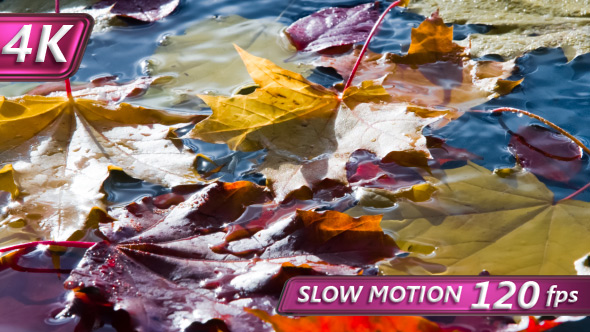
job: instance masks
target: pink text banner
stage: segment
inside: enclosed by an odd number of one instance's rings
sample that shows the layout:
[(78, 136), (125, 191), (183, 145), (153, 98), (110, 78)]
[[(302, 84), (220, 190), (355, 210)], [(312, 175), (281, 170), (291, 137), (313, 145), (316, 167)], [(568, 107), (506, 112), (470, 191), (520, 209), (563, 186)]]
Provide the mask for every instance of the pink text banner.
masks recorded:
[(540, 276), (413, 276), (400, 277), (394, 276), (371, 277), (367, 276), (344, 277), (331, 276), (329, 277), (296, 277), (288, 280), (283, 290), (277, 310), (281, 314), (290, 315), (471, 315), (590, 315), (590, 277)]

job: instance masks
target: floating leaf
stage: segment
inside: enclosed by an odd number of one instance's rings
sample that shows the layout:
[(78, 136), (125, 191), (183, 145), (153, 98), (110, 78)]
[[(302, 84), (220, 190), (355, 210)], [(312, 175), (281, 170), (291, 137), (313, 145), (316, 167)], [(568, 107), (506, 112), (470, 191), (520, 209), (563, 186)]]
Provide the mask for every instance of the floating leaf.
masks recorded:
[(173, 12), (179, 4), (181, 0), (105, 0), (101, 0), (94, 4), (93, 8), (97, 9), (106, 8), (110, 8), (110, 12), (117, 15), (136, 19), (141, 21), (150, 22), (159, 20), (167, 16)]
[(314, 332), (318, 331), (327, 332), (339, 332), (343, 331), (352, 332), (389, 331), (418, 332), (442, 332), (443, 330), (435, 323), (431, 322), (426, 319), (421, 317), (403, 316), (367, 316), (363, 317), (357, 316), (325, 316), (309, 317), (291, 318), (278, 315), (270, 315), (265, 311), (254, 309), (247, 309), (248, 312), (262, 320), (270, 323), (276, 332)]
[[(102, 32), (108, 29), (112, 25), (118, 25), (125, 24), (120, 20), (115, 20), (116, 17), (130, 17), (141, 21), (150, 22), (161, 19), (173, 12), (179, 4), (180, 0), (148, 0), (146, 1), (132, 0), (60, 0), (59, 5), (61, 13), (86, 13), (94, 17), (95, 24), (92, 32)], [(41, 2), (33, 0), (5, 0), (0, 3), (0, 12), (21, 13), (28, 13), (55, 12), (55, 2), (51, 1), (45, 1)]]
[(561, 1), (554, 3), (541, 0), (532, 0), (516, 2), (508, 1), (483, 0), (474, 2), (465, 1), (460, 3), (450, 0), (419, 0), (411, 3), (408, 9), (425, 16), (439, 10), (441, 15), (448, 22), (463, 24), (483, 24), (491, 26), (492, 30), (486, 34), (472, 34), (465, 42), (471, 45), (471, 54), (477, 58), (489, 54), (497, 54), (511, 58), (516, 57), (525, 52), (542, 47), (562, 47), (569, 60), (580, 54), (590, 52), (590, 41), (587, 37), (590, 32), (590, 19), (586, 13), (590, 5), (589, 1)]
[[(258, 319), (244, 312), (244, 307), (273, 311), (285, 281), (290, 277), (298, 275), (355, 275), (378, 260), (393, 256), (397, 250), (395, 243), (379, 226), (381, 218), (377, 216), (353, 218), (337, 211), (319, 212), (295, 210), (286, 205), (287, 214), (278, 213), (254, 232), (243, 232), (236, 237), (234, 224), (245, 225), (238, 217), (251, 204), (265, 204), (270, 198), (266, 189), (247, 182), (215, 183), (204, 186), (182, 186), (174, 189), (173, 193), (154, 198), (145, 198), (140, 202), (112, 211), (117, 220), (110, 224), (103, 224), (100, 228), (108, 240), (89, 249), (78, 267), (71, 274), (65, 285), (79, 293), (100, 294), (101, 298), (128, 312), (134, 318), (139, 318), (137, 327), (143, 331), (183, 331), (215, 322), (232, 331), (264, 331), (269, 330)], [(284, 207), (269, 203), (280, 210)]]
[[(309, 119), (320, 118), (323, 125), (329, 120), (338, 104), (338, 99), (336, 94), (316, 84), (310, 82), (300, 75), (278, 67), (268, 60), (254, 56), (237, 47), (239, 53), (243, 60), (250, 75), (260, 87), (250, 94), (246, 95), (236, 95), (232, 97), (221, 97), (205, 95), (198, 95), (213, 109), (213, 114), (204, 121), (198, 124), (192, 132), (193, 137), (216, 143), (226, 142), (232, 150), (238, 149), (246, 151), (258, 150), (264, 147), (264, 140), (271, 142), (275, 141), (274, 137), (283, 134), (276, 129), (277, 125), (302, 118)], [(303, 142), (292, 142), (296, 144), (303, 144)]]
[[(348, 180), (351, 186), (356, 189), (356, 195), (361, 197), (361, 204), (366, 206), (381, 207), (393, 206), (396, 201), (400, 198), (405, 198), (417, 201), (421, 201), (429, 199), (434, 190), (430, 184), (425, 182), (422, 176), (414, 168), (402, 166), (392, 161), (386, 161), (391, 155), (386, 156), (382, 161), (373, 154), (363, 150), (358, 150), (352, 154), (349, 161), (346, 165)], [(422, 159), (416, 164), (410, 166), (420, 167), (423, 159), (425, 165), (427, 161), (426, 157), (422, 154), (417, 154), (418, 158)], [(398, 162), (403, 163), (399, 159)]]
[[(417, 28), (412, 29), (412, 41), (407, 55), (367, 53), (363, 59), (354, 80), (356, 84), (368, 80), (377, 80), (392, 96), (394, 101), (411, 103), (423, 106), (441, 106), (463, 111), (491, 99), (510, 92), (521, 81), (508, 81), (504, 79), (510, 76), (514, 68), (514, 62), (475, 61), (465, 54), (466, 49), (452, 42), (452, 27), (447, 27), (436, 14), (426, 20)], [(338, 57), (324, 57), (313, 63), (319, 66), (332, 67), (346, 79), (350, 74), (359, 54), (358, 49), (351, 53)]]
[(582, 149), (569, 138), (561, 134), (541, 126), (528, 126), (520, 128), (515, 134), (514, 132), (509, 143), (509, 148), (521, 166), (535, 174), (556, 181), (567, 182), (573, 176), (578, 173), (581, 168)]
[(392, 191), (424, 182), (423, 176), (416, 171), (416, 168), (430, 173), (430, 166), (438, 167), (452, 161), (469, 161), (482, 158), (470, 153), (467, 150), (455, 148), (446, 144), (444, 140), (431, 136), (426, 136), (427, 146), (434, 159), (427, 159), (424, 154), (408, 152), (393, 152), (381, 159), (377, 158), (374, 154), (360, 149), (352, 154), (346, 166), (348, 182), (353, 186), (357, 185), (367, 188), (371, 187), (385, 189)]
[(341, 102), (336, 94), (307, 80), (300, 75), (280, 68), (268, 60), (256, 57), (238, 48), (250, 75), (260, 87), (250, 94), (227, 97), (199, 95), (214, 110), (211, 116), (196, 125), (189, 135), (194, 138), (216, 143), (226, 142), (232, 149), (248, 151), (264, 148), (269, 149), (265, 162), (259, 168), (267, 177), (278, 199), (282, 200), (289, 193), (304, 186), (311, 187), (327, 178), (347, 184), (345, 165), (352, 152), (364, 148), (382, 158), (392, 151), (413, 151), (429, 156), (421, 131), (424, 126), (435, 122), (449, 113), (412, 106), (405, 103), (388, 104), (390, 97), (382, 87), (368, 82), (359, 87), (352, 87), (345, 92)]
[(27, 224), (25, 229), (3, 227), (2, 236), (10, 232), (27, 231), (34, 238), (65, 240), (70, 238), (76, 231), (107, 217), (101, 210), (104, 205), (100, 188), (111, 167), (123, 169), (131, 176), (168, 186), (199, 181), (193, 166), (195, 156), (176, 139), (173, 129), (194, 121), (197, 117), (190, 115), (175, 115), (122, 103), (115, 107), (103, 102), (85, 99), (70, 100), (60, 97), (25, 96), (20, 98), (4, 99), (0, 107), (0, 166), (12, 168), (13, 184), (2, 180), (0, 190), (12, 192), (12, 186), (16, 185), (20, 192), (14, 202), (3, 210), (2, 225)]
[(368, 151), (358, 150), (352, 154), (346, 166), (348, 180), (352, 188), (356, 189), (356, 194), (360, 199), (360, 205), (382, 208), (392, 206), (400, 199), (407, 199), (417, 202), (429, 200), (436, 189), (429, 183), (424, 180), (423, 173), (431, 174), (431, 167), (440, 168), (443, 164), (453, 161), (465, 161), (482, 158), (462, 149), (457, 149), (446, 144), (442, 139), (427, 135), (427, 145), (433, 159), (428, 159), (422, 153), (405, 152), (393, 152), (380, 159)]
[(367, 188), (377, 188), (386, 189), (390, 191), (395, 191), (399, 189), (409, 187), (424, 181), (423, 177), (415, 170), (409, 167), (403, 167), (394, 162), (384, 162), (368, 151), (359, 150), (352, 154), (346, 166), (348, 181), (353, 187), (355, 184)]
[[(250, 83), (251, 79), (241, 62), (232, 45), (236, 44), (254, 54), (263, 55), (275, 62), (282, 62), (295, 53), (282, 45), (288, 42), (281, 40), (281, 30), (284, 26), (272, 20), (265, 19), (253, 20), (248, 20), (239, 16), (231, 16), (219, 18), (212, 18), (201, 21), (186, 30), (185, 35), (165, 37), (162, 44), (150, 58), (147, 71), (152, 75), (168, 75), (175, 76), (175, 80), (166, 85), (165, 89), (175, 96), (177, 102), (186, 100), (190, 94), (209, 93), (229, 94)], [(306, 71), (308, 67), (304, 66), (300, 67), (294, 63), (282, 63), (286, 68), (299, 72)]]
[[(59, 5), (60, 13), (85, 13), (91, 15), (94, 20), (94, 25), (92, 29), (93, 33), (106, 31), (113, 25), (124, 23), (116, 20), (115, 15), (110, 12), (110, 8), (95, 9), (91, 7), (98, 0), (60, 0)], [(55, 13), (55, 1), (44, 1), (40, 2), (35, 0), (7, 0), (0, 2), (0, 12), (11, 13), (25, 13), (29, 14), (44, 13)]]
[(482, 157), (474, 154), (464, 149), (457, 148), (449, 145), (443, 139), (432, 136), (427, 136), (427, 145), (431, 154), (433, 158), (432, 162), (440, 166), (452, 161), (460, 161), (479, 160), (483, 159)]
[(379, 8), (379, 2), (363, 4), (350, 8), (331, 7), (319, 11), (296, 21), (287, 28), (286, 32), (294, 46), (300, 51), (307, 52), (312, 52), (321, 51), (333, 47), (349, 45), (366, 40), (370, 32), (380, 15)]
[[(382, 265), (385, 274), (406, 274), (442, 273), (457, 275), (476, 275), (484, 269), (494, 275), (536, 275), (575, 274), (574, 261), (590, 251), (586, 238), (590, 228), (590, 222), (586, 217), (590, 203), (572, 200), (554, 203), (553, 193), (531, 173), (517, 172), (502, 178), (477, 165), (470, 165), (445, 171), (443, 175), (444, 181), (432, 179), (437, 190), (433, 200), (417, 203), (409, 201), (400, 201), (394, 210), (384, 215), (383, 227), (396, 233), (396, 240), (402, 249), (412, 252), (410, 257), (391, 260), (391, 265)], [(353, 209), (351, 214), (364, 213)]]
[[(121, 83), (116, 82), (117, 76), (106, 76), (95, 79), (88, 83), (82, 84), (72, 84), (72, 95), (76, 98), (83, 98), (101, 100), (106, 100), (116, 102), (121, 102), (129, 97), (136, 97), (142, 95), (158, 78), (141, 77), (131, 82)], [(52, 97), (63, 96), (67, 96), (64, 82), (51, 82), (42, 84), (28, 91), (26, 94), (31, 95), (40, 95)]]
[[(44, 2), (40, 2), (32, 0), (7, 0), (0, 2), (0, 12), (27, 13), (54, 12), (55, 8), (55, 2), (49, 1)], [(88, 0), (60, 0), (60, 8), (64, 8), (83, 7), (90, 5), (98, 1)]]

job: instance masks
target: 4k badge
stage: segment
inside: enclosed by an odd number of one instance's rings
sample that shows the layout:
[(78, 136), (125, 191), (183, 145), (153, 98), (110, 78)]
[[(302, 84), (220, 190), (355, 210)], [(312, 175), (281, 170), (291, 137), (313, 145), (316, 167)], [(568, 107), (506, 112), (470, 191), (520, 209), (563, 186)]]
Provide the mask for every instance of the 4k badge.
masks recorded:
[(0, 14), (0, 66), (0, 80), (7, 81), (53, 81), (66, 79), (71, 76), (77, 71), (84, 53), (94, 22), (93, 18), (86, 14)]

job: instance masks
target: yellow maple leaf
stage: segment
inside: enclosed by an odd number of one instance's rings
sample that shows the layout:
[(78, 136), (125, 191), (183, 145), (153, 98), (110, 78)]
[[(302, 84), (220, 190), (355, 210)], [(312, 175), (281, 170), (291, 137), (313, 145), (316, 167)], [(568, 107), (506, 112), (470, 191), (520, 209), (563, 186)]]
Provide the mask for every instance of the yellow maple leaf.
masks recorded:
[(2, 226), (1, 237), (16, 232), (15, 241), (24, 241), (40, 238), (44, 239), (65, 240), (89, 224), (96, 223), (96, 219), (105, 218), (103, 196), (101, 185), (112, 167), (123, 170), (132, 176), (163, 185), (170, 186), (200, 180), (193, 167), (195, 155), (188, 151), (175, 137), (173, 129), (194, 121), (195, 115), (175, 115), (122, 103), (116, 106), (110, 106), (105, 102), (83, 99), (68, 100), (62, 97), (25, 96), (11, 99), (1, 98), (0, 116), (0, 190), (10, 192), (14, 200), (2, 209), (0, 217)]
[(257, 150), (263, 147), (262, 141), (265, 137), (282, 134), (274, 132), (277, 125), (293, 120), (305, 118), (330, 118), (339, 102), (336, 94), (316, 84), (310, 82), (299, 74), (280, 68), (268, 60), (253, 56), (236, 46), (238, 52), (242, 58), (251, 77), (261, 88), (257, 89), (251, 94), (226, 97), (199, 95), (215, 112), (204, 121), (197, 124), (192, 133), (202, 140), (228, 143), (229, 148), (245, 151)]
[[(590, 202), (571, 200), (554, 203), (553, 193), (530, 172), (513, 172), (502, 177), (472, 163), (462, 167), (445, 171), (435, 178), (429, 179), (437, 190), (432, 200), (422, 202), (400, 201), (396, 207), (384, 214), (382, 227), (394, 232), (396, 241), (402, 249), (410, 252), (410, 257), (395, 259), (381, 267), (385, 274), (431, 274), (476, 275), (486, 269), (493, 275), (568, 275), (576, 273), (574, 262), (582, 257), (586, 257), (590, 249), (587, 239), (590, 232), (590, 222), (587, 217)], [(368, 214), (363, 208), (354, 208), (347, 212), (353, 216)]]
[(196, 125), (188, 136), (216, 143), (226, 143), (233, 149), (248, 151), (264, 148), (269, 150), (264, 163), (259, 168), (266, 177), (279, 200), (289, 193), (304, 186), (310, 187), (326, 178), (347, 183), (345, 165), (353, 151), (360, 149), (369, 150), (382, 158), (392, 151), (418, 151), (429, 157), (426, 141), (421, 132), (423, 127), (447, 116), (449, 112), (410, 106), (406, 103), (390, 103), (390, 95), (381, 87), (369, 81), (359, 87), (352, 87), (343, 93), (342, 102), (337, 94), (319, 85), (310, 82), (298, 74), (281, 68), (269, 61), (249, 54), (237, 47), (250, 74), (259, 88), (249, 95), (223, 96), (200, 96), (212, 109), (213, 115)]

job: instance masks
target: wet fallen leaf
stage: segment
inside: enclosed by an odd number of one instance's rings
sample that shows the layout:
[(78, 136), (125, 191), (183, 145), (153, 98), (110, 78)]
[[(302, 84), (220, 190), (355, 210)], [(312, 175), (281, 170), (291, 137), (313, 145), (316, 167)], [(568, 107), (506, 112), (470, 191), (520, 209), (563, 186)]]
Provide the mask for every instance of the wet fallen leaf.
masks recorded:
[(110, 8), (110, 12), (117, 15), (136, 19), (141, 21), (150, 22), (159, 20), (167, 16), (173, 12), (179, 4), (181, 0), (104, 0), (100, 0), (93, 5), (93, 8), (97, 9), (106, 8)]
[(256, 57), (238, 48), (250, 75), (260, 87), (250, 94), (225, 97), (199, 95), (212, 108), (213, 114), (195, 126), (188, 136), (214, 143), (227, 143), (230, 148), (249, 151), (265, 148), (269, 150), (264, 163), (258, 169), (265, 175), (279, 201), (289, 193), (304, 186), (311, 187), (327, 178), (347, 184), (345, 165), (352, 152), (364, 148), (382, 158), (392, 151), (412, 151), (429, 156), (421, 131), (423, 127), (436, 121), (448, 114), (447, 112), (414, 107), (405, 103), (389, 103), (390, 97), (382, 87), (367, 81), (360, 87), (350, 87), (344, 94), (341, 102), (335, 93), (307, 80), (300, 75), (281, 68), (266, 59)]
[[(65, 13), (86, 13), (94, 17), (95, 25), (92, 32), (103, 32), (109, 29), (113, 25), (122, 25), (125, 23), (115, 17), (131, 17), (138, 20), (148, 22), (159, 20), (173, 12), (180, 2), (179, 0), (150, 0), (146, 1), (130, 0), (59, 0), (60, 12)], [(51, 1), (45, 1), (41, 2), (33, 0), (8, 0), (0, 2), (0, 12), (21, 13), (32, 13), (55, 12), (55, 2)]]
[[(381, 266), (385, 274), (412, 274), (441, 273), (457, 275), (476, 275), (484, 269), (494, 275), (507, 275), (511, 274), (536, 275), (575, 274), (574, 261), (590, 251), (586, 238), (590, 228), (590, 222), (585, 217), (590, 203), (572, 200), (555, 203), (553, 193), (530, 172), (516, 172), (503, 178), (477, 165), (470, 165), (445, 171), (442, 180), (431, 179), (437, 191), (433, 196), (433, 200), (417, 203), (409, 201), (400, 201), (395, 209), (386, 213), (382, 224), (384, 228), (395, 232), (397, 241), (401, 249), (412, 252), (410, 257), (392, 260), (390, 265)], [(350, 211), (352, 215), (365, 213), (356, 208)]]
[(346, 166), (348, 182), (353, 186), (361, 186), (365, 188), (379, 188), (394, 191), (424, 182), (422, 175), (417, 171), (420, 170), (430, 173), (431, 167), (439, 168), (440, 166), (453, 161), (466, 161), (480, 159), (482, 158), (463, 149), (460, 149), (447, 145), (443, 139), (431, 136), (426, 136), (427, 146), (433, 158), (428, 160), (425, 155), (420, 153), (404, 152), (393, 152), (381, 159), (377, 158), (374, 154), (364, 150), (357, 150), (351, 156)]
[(442, 17), (449, 23), (468, 24), (483, 24), (491, 26), (492, 30), (486, 34), (473, 34), (464, 42), (471, 45), (471, 54), (477, 58), (489, 54), (497, 54), (511, 58), (516, 57), (525, 52), (542, 47), (562, 47), (569, 60), (580, 54), (590, 52), (590, 41), (587, 37), (590, 32), (590, 18), (588, 18), (588, 8), (590, 8), (590, 0), (567, 0), (556, 2), (549, 2), (541, 0), (513, 1), (501, 1), (489, 0), (456, 2), (452, 0), (418, 0), (410, 2), (409, 9), (425, 16), (439, 10)]
[(567, 137), (552, 130), (539, 126), (528, 126), (520, 128), (512, 136), (509, 143), (509, 149), (516, 158), (518, 163), (526, 169), (537, 175), (556, 181), (566, 182), (580, 171), (582, 164), (581, 160), (582, 156), (582, 149)]
[(327, 123), (339, 103), (336, 94), (316, 84), (309, 82), (299, 74), (280, 68), (268, 60), (251, 55), (240, 48), (236, 46), (249, 74), (260, 87), (250, 94), (246, 95), (237, 95), (230, 97), (221, 97), (205, 95), (198, 95), (213, 109), (213, 114), (203, 122), (199, 123), (191, 133), (193, 137), (212, 142), (227, 143), (231, 149), (240, 149), (246, 151), (251, 151), (263, 148), (265, 139), (270, 143), (276, 139), (264, 137), (281, 134), (274, 126), (281, 124), (304, 117), (311, 122), (315, 118), (320, 118), (323, 126)]
[[(32, 0), (7, 0), (0, 2), (0, 12), (27, 13), (54, 12), (55, 8), (55, 2), (49, 1), (40, 2)], [(92, 4), (98, 1), (86, 0), (60, 0), (60, 8), (80, 7), (84, 7)]]
[(306, 317), (293, 318), (277, 315), (270, 315), (266, 312), (262, 310), (252, 309), (247, 309), (248, 312), (262, 320), (270, 323), (276, 332), (314, 332), (318, 331), (327, 332), (342, 332), (340, 331), (355, 332), (392, 331), (415, 332), (441, 332), (444, 330), (436, 324), (422, 317), (402, 316), (376, 316), (372, 317), (348, 316), (328, 316)]
[(394, 162), (384, 162), (373, 154), (367, 151), (359, 150), (352, 154), (346, 166), (348, 182), (353, 186), (357, 185), (367, 188), (377, 188), (386, 189), (393, 192), (402, 188), (406, 188), (416, 184), (424, 182), (423, 177), (413, 168), (402, 166)]
[[(353, 83), (357, 84), (367, 80), (376, 80), (385, 87), (395, 101), (412, 103), (423, 106), (440, 106), (463, 111), (483, 103), (488, 100), (510, 92), (521, 81), (509, 81), (504, 79), (510, 76), (514, 68), (514, 62), (474, 61), (466, 54), (466, 50), (452, 41), (452, 27), (447, 27), (439, 16), (435, 14), (412, 30), (412, 40), (407, 55), (367, 53), (363, 59)], [(354, 52), (338, 57), (325, 56), (314, 62), (315, 65), (333, 68), (347, 80), (360, 53), (357, 48)]]
[[(19, 190), (12, 203), (2, 210), (2, 237), (12, 233), (29, 232), (31, 238), (63, 240), (70, 238), (75, 232), (106, 217), (101, 210), (104, 205), (100, 188), (111, 167), (124, 169), (128, 174), (141, 179), (168, 186), (199, 181), (193, 166), (195, 156), (177, 141), (173, 129), (194, 121), (197, 117), (190, 115), (175, 115), (122, 103), (111, 107), (105, 102), (83, 99), (70, 100), (60, 97), (25, 96), (18, 98), (8, 99), (2, 98), (0, 108), (0, 157), (3, 173), (0, 189), (14, 193), (14, 185)], [(9, 175), (14, 181), (5, 181)]]
[[(127, 98), (136, 97), (141, 95), (159, 78), (140, 77), (133, 81), (124, 83), (119, 83), (116, 76), (107, 76), (94, 79), (90, 83), (77, 84), (72, 84), (72, 95), (76, 98), (83, 98), (99, 100), (106, 100), (116, 102), (121, 102)], [(31, 95), (40, 95), (52, 97), (67, 96), (66, 90), (64, 82), (43, 83), (28, 91), (26, 94)]]
[[(398, 248), (392, 239), (381, 230), (379, 216), (353, 218), (337, 211), (319, 212), (296, 210), (286, 207), (287, 214), (279, 213), (251, 233), (243, 232), (236, 236), (234, 224), (245, 225), (238, 218), (242, 213), (248, 214), (246, 206), (264, 204), (271, 199), (266, 189), (247, 182), (215, 183), (204, 186), (187, 186), (175, 188), (173, 193), (143, 200), (111, 211), (117, 221), (99, 226), (108, 241), (96, 245), (87, 251), (83, 260), (66, 281), (66, 287), (77, 291), (96, 294), (88, 288), (98, 289), (98, 294), (107, 301), (128, 312), (138, 323), (141, 331), (182, 331), (216, 321), (233, 331), (268, 331), (262, 322), (243, 311), (245, 307), (273, 311), (285, 280), (297, 275), (322, 275), (327, 274), (356, 275), (365, 267), (371, 267), (374, 262), (394, 255)], [(275, 203), (268, 203), (280, 209)]]
[[(98, 1), (88, 0), (60, 0), (60, 13), (85, 13), (91, 15), (94, 19), (93, 33), (102, 32), (109, 30), (111, 26), (125, 24), (121, 20), (117, 19), (115, 15), (110, 12), (110, 7), (99, 9), (92, 8), (92, 5)], [(13, 13), (55, 13), (55, 1), (45, 1), (41, 2), (33, 0), (8, 0), (0, 2), (0, 12)]]
[(436, 190), (432, 185), (424, 180), (423, 174), (431, 174), (431, 168), (438, 168), (449, 162), (463, 162), (482, 158), (462, 149), (455, 148), (446, 144), (442, 139), (427, 135), (427, 146), (433, 158), (428, 160), (424, 154), (409, 152), (393, 152), (381, 159), (368, 151), (358, 150), (352, 154), (346, 166), (348, 181), (351, 187), (355, 190), (361, 205), (382, 208), (392, 206), (400, 199), (407, 199), (417, 202), (429, 200)]
[[(281, 37), (282, 24), (267, 19), (249, 20), (236, 15), (228, 17), (210, 18), (202, 21), (187, 29), (184, 35), (176, 36), (166, 36), (162, 44), (150, 58), (147, 69), (150, 75), (168, 75), (175, 76), (175, 80), (165, 86), (166, 91), (174, 95), (177, 103), (187, 99), (190, 95), (200, 93), (208, 93), (229, 94), (246, 85), (251, 84), (251, 80), (232, 44), (236, 44), (254, 54), (263, 55), (275, 62), (282, 62), (296, 53), (281, 45), (289, 43)], [(282, 63), (287, 68), (301, 73), (307, 71), (307, 66), (299, 66), (294, 63)]]
[(464, 149), (454, 147), (449, 145), (442, 139), (437, 137), (431, 136), (427, 136), (427, 145), (431, 154), (434, 158), (429, 162), (431, 167), (435, 166), (433, 165), (441, 166), (449, 162), (458, 161), (480, 160), (483, 159), (482, 157), (474, 154)]
[[(363, 150), (358, 150), (352, 154), (346, 166), (347, 174), (350, 185), (356, 191), (355, 195), (361, 199), (360, 203), (365, 206), (382, 207), (393, 206), (398, 199), (403, 198), (415, 201), (423, 201), (429, 199), (432, 194), (435, 190), (429, 183), (426, 183), (424, 179), (417, 169), (423, 161), (426, 168), (427, 158), (421, 154), (416, 155), (420, 159), (416, 164), (414, 159), (410, 165), (403, 166), (393, 161), (388, 161), (389, 155), (382, 159), (378, 158), (373, 154)], [(398, 158), (398, 162), (403, 164), (403, 158)], [(413, 155), (409, 153), (405, 155)]]
[(379, 6), (379, 2), (363, 4), (349, 8), (332, 7), (321, 10), (298, 20), (289, 26), (285, 31), (298, 51), (309, 52), (321, 51), (329, 48), (349, 45), (366, 40), (370, 32), (380, 15)]

